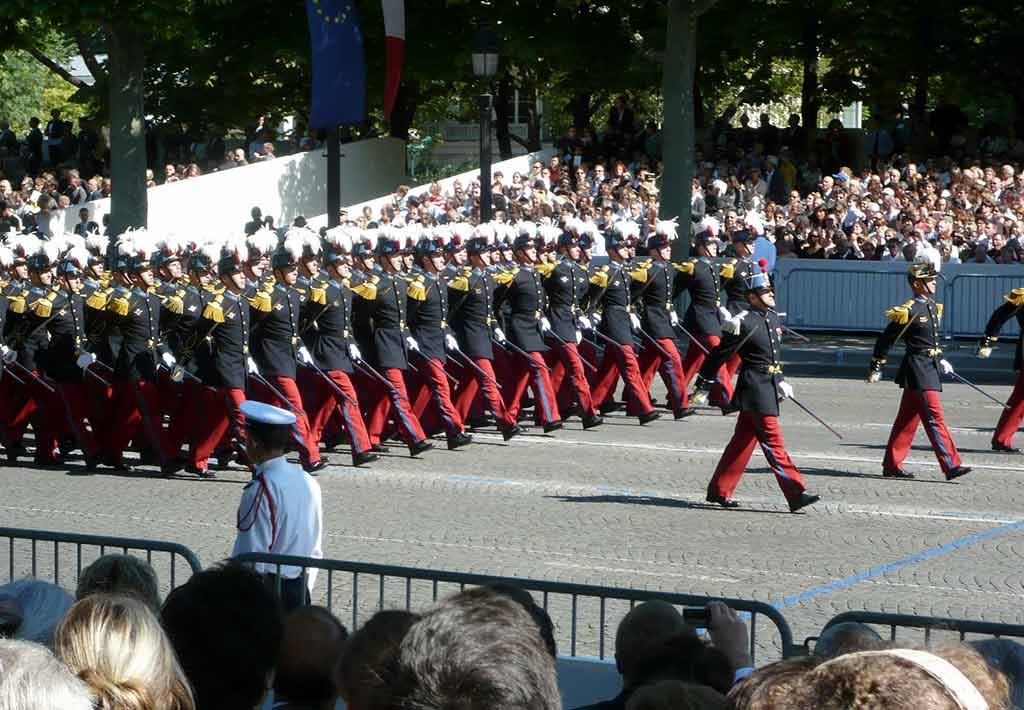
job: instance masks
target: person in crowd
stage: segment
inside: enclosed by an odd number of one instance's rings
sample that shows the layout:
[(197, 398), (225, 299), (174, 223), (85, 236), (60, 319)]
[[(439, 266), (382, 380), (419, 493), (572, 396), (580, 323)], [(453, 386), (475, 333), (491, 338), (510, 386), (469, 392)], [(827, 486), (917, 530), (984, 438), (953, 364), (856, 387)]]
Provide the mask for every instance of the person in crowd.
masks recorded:
[(35, 579), (22, 579), (0, 586), (0, 636), (37, 643), (48, 647), (52, 646), (55, 630), (75, 600), (59, 586)]
[(273, 682), (273, 674), (279, 657), (282, 635), (282, 613), (279, 601), (258, 574), (235, 562), (209, 568), (192, 576), (189, 581), (171, 592), (162, 608), (161, 621), (193, 691), (196, 710), (252, 710), (260, 705)]
[(90, 594), (99, 593), (122, 594), (135, 596), (149, 606), (155, 613), (159, 613), (161, 603), (156, 573), (148, 562), (134, 555), (122, 554), (108, 554), (102, 556), (84, 568), (80, 573), (75, 593), (76, 600), (81, 600)]
[(339, 694), (334, 672), (343, 652), (348, 635), (346, 628), (329, 610), (318, 606), (310, 606), (294, 610), (285, 617), (280, 657), (274, 676), (274, 692), (275, 710), (333, 710)]
[(0, 707), (4, 710), (97, 710), (87, 685), (73, 673), (44, 646), (29, 641), (0, 639)]
[(169, 640), (153, 611), (142, 601), (132, 596), (97, 593), (75, 602), (57, 629), (54, 643), (56, 655), (87, 685), (95, 710), (192, 710), (195, 706), (191, 689)]
[(415, 613), (398, 609), (378, 611), (348, 639), (336, 668), (334, 677), (341, 698), (350, 710), (387, 710), (390, 700), (389, 695), (402, 642), (409, 630), (421, 617)]

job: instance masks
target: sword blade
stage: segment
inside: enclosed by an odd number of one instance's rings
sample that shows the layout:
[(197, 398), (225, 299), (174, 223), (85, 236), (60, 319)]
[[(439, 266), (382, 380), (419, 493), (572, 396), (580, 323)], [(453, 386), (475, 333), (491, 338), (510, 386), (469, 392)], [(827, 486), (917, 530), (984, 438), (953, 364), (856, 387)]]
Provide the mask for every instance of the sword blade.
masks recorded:
[(791, 396), (787, 399), (795, 404), (815, 420), (827, 429), (839, 439), (843, 439), (843, 436), (817, 415), (796, 399)]
[(959, 374), (954, 371), (949, 373), (949, 374), (962, 383), (972, 388), (979, 393), (990, 400), (999, 405), (1004, 409), (1008, 409), (1007, 405), (999, 400)]

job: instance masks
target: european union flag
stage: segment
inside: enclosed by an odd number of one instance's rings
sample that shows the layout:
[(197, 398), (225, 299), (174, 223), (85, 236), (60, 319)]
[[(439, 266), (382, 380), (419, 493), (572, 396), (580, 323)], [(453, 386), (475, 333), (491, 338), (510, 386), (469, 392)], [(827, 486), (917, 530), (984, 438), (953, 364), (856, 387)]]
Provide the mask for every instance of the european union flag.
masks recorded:
[(355, 124), (366, 120), (366, 71), (364, 59), (363, 43), (354, 0), (307, 0), (307, 11), (312, 53), (312, 102), (309, 125), (313, 129), (334, 127), (340, 124)]

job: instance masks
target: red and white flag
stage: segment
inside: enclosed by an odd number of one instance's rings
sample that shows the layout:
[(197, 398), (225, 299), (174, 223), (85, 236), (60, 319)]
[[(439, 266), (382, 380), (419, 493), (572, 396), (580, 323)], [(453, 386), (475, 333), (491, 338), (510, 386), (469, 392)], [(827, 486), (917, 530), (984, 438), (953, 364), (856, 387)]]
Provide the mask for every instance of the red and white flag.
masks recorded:
[(386, 70), (384, 104), (384, 110), (385, 118), (389, 119), (398, 92), (404, 55), (405, 39), (405, 29), (404, 0), (382, 0), (386, 39)]

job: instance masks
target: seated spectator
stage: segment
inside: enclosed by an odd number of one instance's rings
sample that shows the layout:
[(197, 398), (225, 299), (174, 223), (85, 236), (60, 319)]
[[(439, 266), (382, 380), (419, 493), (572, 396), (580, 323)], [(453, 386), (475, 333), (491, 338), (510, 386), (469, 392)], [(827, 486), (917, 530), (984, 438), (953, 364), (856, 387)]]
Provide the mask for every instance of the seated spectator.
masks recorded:
[(274, 687), (275, 710), (333, 710), (338, 696), (338, 689), (334, 676), (334, 671), (343, 651), (348, 634), (341, 622), (326, 609), (318, 606), (298, 608), (285, 616), (280, 661), (275, 672)]
[(547, 649), (553, 658), (557, 658), (557, 648), (554, 636), (554, 625), (547, 611), (537, 604), (530, 593), (526, 590), (511, 584), (501, 582), (486, 585), (486, 588), (520, 603), (530, 614), (537, 626)]
[(58, 628), (55, 638), (55, 653), (88, 687), (94, 710), (193, 710), (194, 706), (191, 690), (168, 639), (153, 612), (140, 600), (131, 596), (107, 594), (93, 594), (74, 604)]
[(336, 670), (335, 677), (339, 693), (349, 710), (382, 710), (389, 706), (389, 685), (392, 680), (402, 641), (409, 630), (419, 619), (419, 615), (403, 610), (385, 610), (377, 613), (348, 640)]
[(41, 645), (26, 641), (0, 639), (0, 710), (94, 710), (92, 699), (85, 684), (79, 679), (47, 649)]
[(729, 697), (735, 710), (802, 710), (810, 707), (819, 710), (844, 710), (848, 708), (870, 708), (878, 710), (962, 710), (966, 708), (1004, 708), (1008, 699), (1008, 686), (1004, 676), (991, 668), (977, 651), (964, 644), (947, 644), (924, 650), (895, 648), (855, 652), (828, 659), (814, 655), (780, 661), (754, 671), (730, 692)]
[(84, 237), (95, 231), (99, 231), (99, 225), (90, 219), (89, 210), (85, 208), (79, 209), (79, 216), (80, 222), (74, 227), (74, 234)]
[(725, 696), (709, 687), (675, 680), (667, 680), (640, 688), (631, 697), (626, 705), (626, 710), (727, 710), (730, 706)]
[(1009, 684), (1011, 704), (1013, 708), (1024, 708), (1024, 644), (1005, 638), (992, 638), (968, 642), (971, 646), (981, 654), (992, 668), (1004, 674)]
[(58, 586), (35, 579), (23, 579), (0, 587), (0, 636), (39, 643), (51, 648), (56, 628), (75, 600), (68, 593)]
[(485, 588), (475, 588), (448, 597), (429, 610), (409, 631), (401, 643), (396, 679), (392, 687), (392, 705), (416, 710), (439, 710), (453, 708), (464, 710), (559, 710), (561, 706), (554, 661), (548, 652), (533, 620), (520, 604)]
[(152, 567), (145, 561), (137, 557), (124, 554), (108, 554), (99, 558), (85, 568), (80, 574), (76, 591), (76, 600), (81, 600), (90, 594), (99, 593), (128, 594), (134, 596), (146, 604), (157, 615), (160, 611), (160, 599), (156, 574)]
[(881, 637), (870, 626), (857, 622), (845, 622), (825, 627), (816, 642), (813, 651), (814, 655), (826, 658), (832, 658), (846, 653), (877, 648), (883, 643)]
[(237, 564), (226, 563), (197, 573), (185, 584), (172, 591), (165, 602), (162, 612), (162, 622), (193, 690), (197, 710), (251, 710), (261, 703), (269, 686), (278, 655), (282, 633), (282, 622), (279, 602), (257, 574)]

